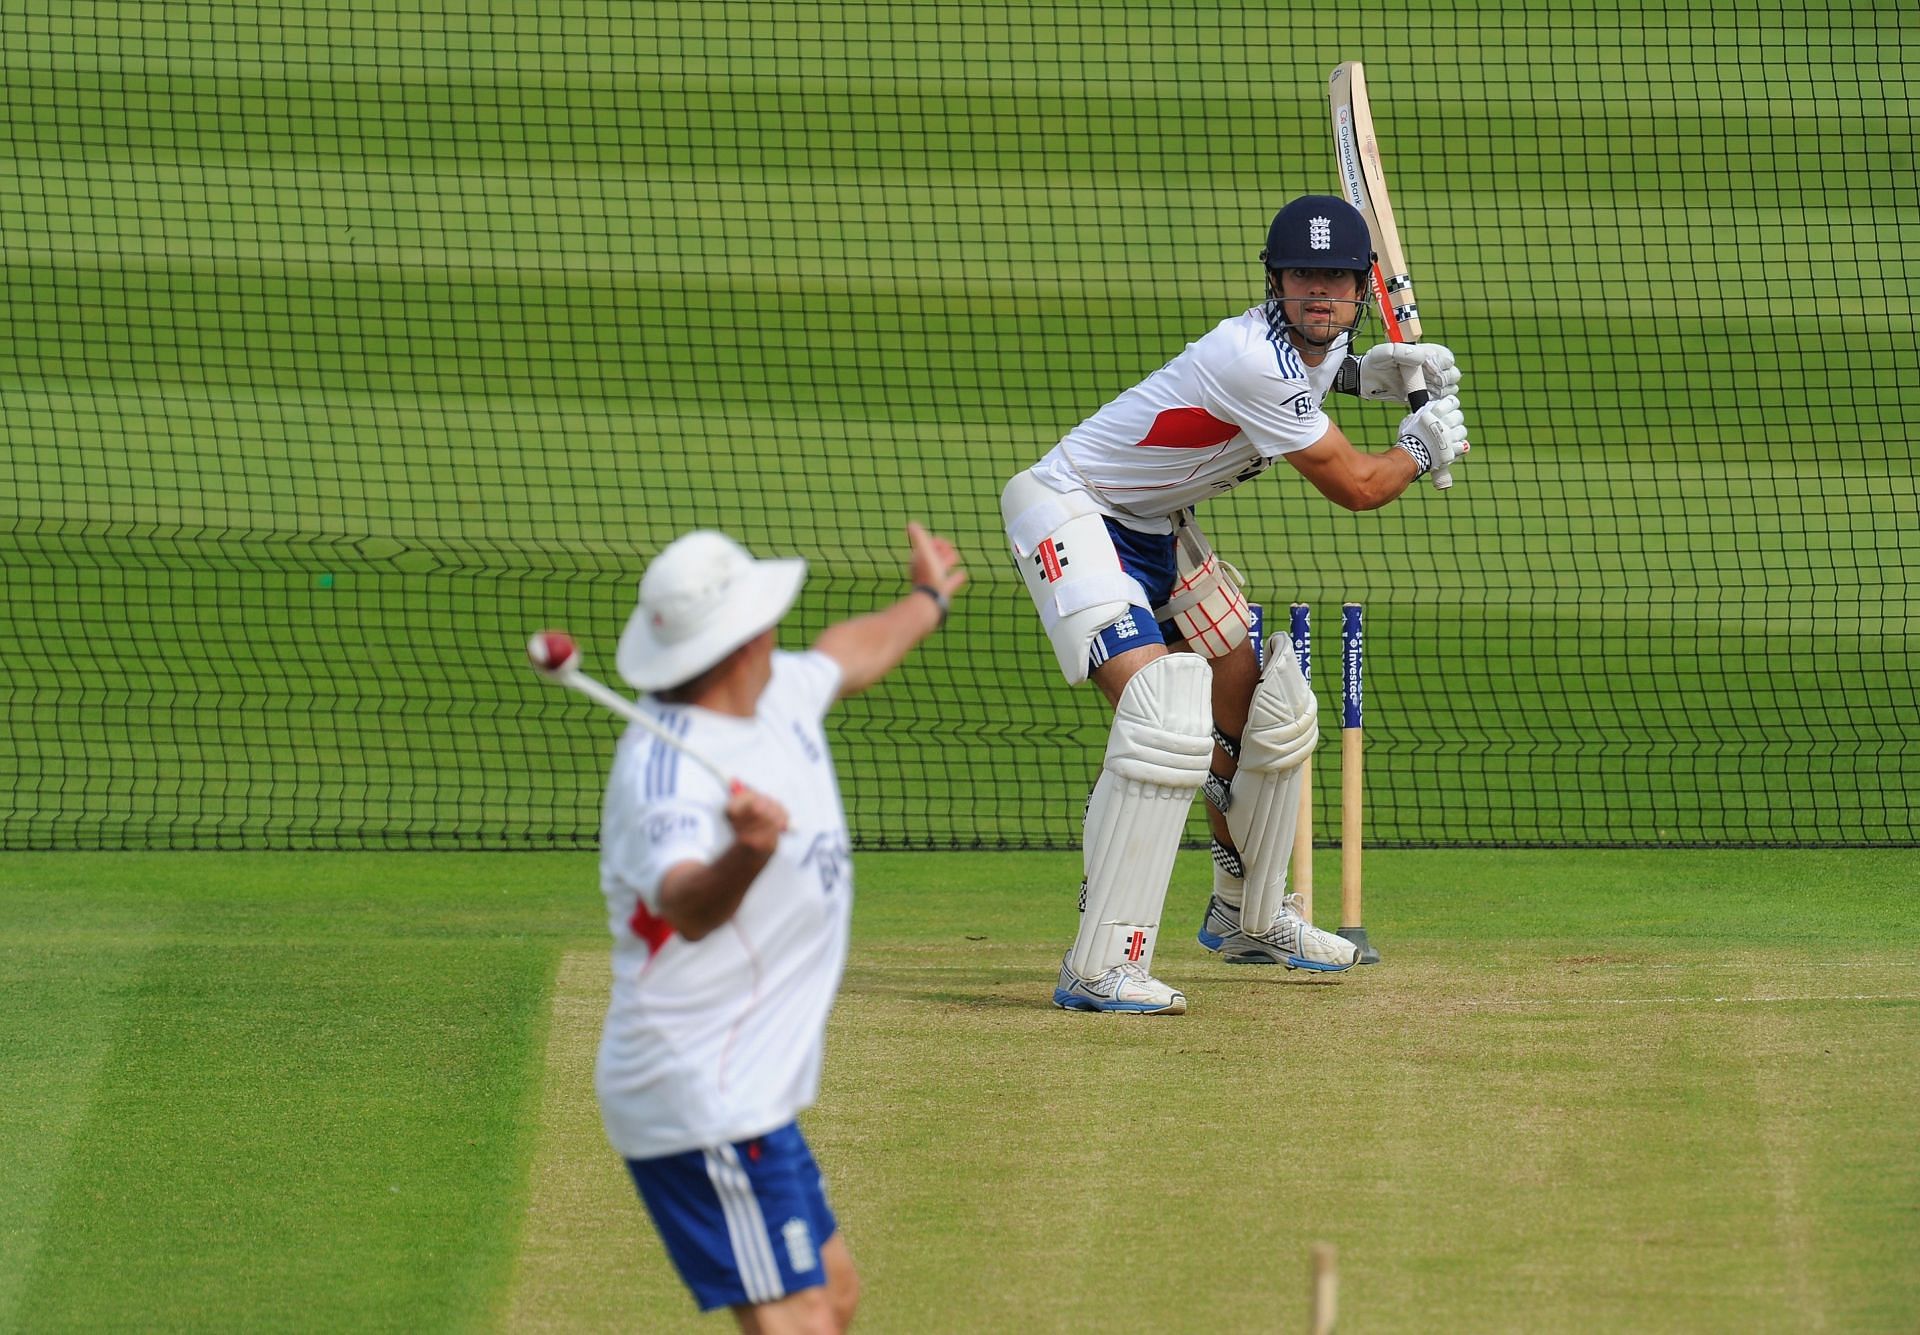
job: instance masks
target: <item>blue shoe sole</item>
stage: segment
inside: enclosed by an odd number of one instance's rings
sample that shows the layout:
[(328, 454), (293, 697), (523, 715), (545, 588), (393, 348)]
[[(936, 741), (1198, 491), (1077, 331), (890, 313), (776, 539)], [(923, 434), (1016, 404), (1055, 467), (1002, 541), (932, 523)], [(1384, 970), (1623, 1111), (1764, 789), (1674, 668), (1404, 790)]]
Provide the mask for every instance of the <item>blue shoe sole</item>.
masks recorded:
[(1311, 961), (1298, 957), (1289, 957), (1286, 963), (1288, 968), (1294, 968), (1320, 972), (1341, 972), (1352, 968), (1359, 960), (1344, 964), (1339, 964)]
[[(1337, 964), (1312, 961), (1299, 957), (1289, 957), (1282, 962), (1287, 969), (1302, 969), (1319, 972), (1340, 972), (1353, 968), (1358, 961), (1346, 964)], [(1278, 962), (1266, 957), (1245, 957), (1225, 956), (1222, 961), (1229, 964), (1258, 965), (1271, 965)]]
[(1221, 947), (1224, 938), (1210, 932), (1203, 926), (1196, 935), (1196, 939), (1204, 948), (1211, 952), (1217, 952)]
[(1093, 999), (1058, 987), (1053, 996), (1053, 1004), (1058, 1008), (1078, 1011), (1100, 1013), (1156, 1013), (1164, 1008), (1140, 1003), (1123, 1003), (1101, 1004)]

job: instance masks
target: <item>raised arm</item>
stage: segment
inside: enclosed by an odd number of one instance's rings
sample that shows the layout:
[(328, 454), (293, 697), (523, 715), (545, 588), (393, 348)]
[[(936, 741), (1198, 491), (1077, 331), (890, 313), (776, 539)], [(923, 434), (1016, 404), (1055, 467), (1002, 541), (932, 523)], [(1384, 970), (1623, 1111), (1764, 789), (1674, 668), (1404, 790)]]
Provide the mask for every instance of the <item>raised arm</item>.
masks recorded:
[(842, 668), (841, 699), (874, 685), (899, 664), (913, 647), (944, 623), (950, 597), (964, 585), (967, 577), (950, 542), (931, 534), (918, 523), (909, 523), (906, 530), (911, 544), (910, 571), (911, 592), (893, 604), (872, 613), (835, 624), (824, 631), (812, 647), (836, 661)]

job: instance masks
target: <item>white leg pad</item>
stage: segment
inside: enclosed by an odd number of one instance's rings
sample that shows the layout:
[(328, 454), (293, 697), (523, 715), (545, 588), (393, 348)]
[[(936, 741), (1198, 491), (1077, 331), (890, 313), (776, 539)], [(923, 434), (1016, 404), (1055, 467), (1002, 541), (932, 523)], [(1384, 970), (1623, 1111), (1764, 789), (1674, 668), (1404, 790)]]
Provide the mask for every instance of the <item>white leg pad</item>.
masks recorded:
[(1267, 668), (1253, 693), (1226, 819), (1246, 872), (1241, 918), (1244, 930), (1264, 932), (1283, 909), (1290, 861), (1298, 823), (1303, 763), (1318, 745), (1317, 702), (1288, 643), (1278, 634), (1268, 643)]
[(1211, 752), (1211, 666), (1197, 654), (1176, 653), (1152, 661), (1130, 680), (1117, 706), (1102, 771), (1089, 804), (1085, 827), (1083, 912), (1070, 963), (1081, 977), (1096, 977), (1118, 964), (1136, 962), (1150, 969), (1171, 872), (1195, 793), (1207, 774)]
[(1280, 912), (1287, 890), (1289, 866), (1298, 824), (1302, 768), (1298, 763), (1285, 772), (1239, 770), (1233, 785), (1233, 806), (1226, 816), (1246, 872), (1242, 887), (1241, 921), (1246, 931), (1265, 931)]

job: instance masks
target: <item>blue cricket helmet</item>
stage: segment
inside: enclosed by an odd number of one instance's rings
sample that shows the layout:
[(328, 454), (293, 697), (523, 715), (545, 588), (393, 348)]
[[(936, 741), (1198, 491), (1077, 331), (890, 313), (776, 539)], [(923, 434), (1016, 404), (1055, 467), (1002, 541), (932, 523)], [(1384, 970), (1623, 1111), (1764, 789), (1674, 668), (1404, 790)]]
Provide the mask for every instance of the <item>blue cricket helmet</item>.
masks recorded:
[(1325, 195), (1307, 195), (1295, 199), (1282, 208), (1273, 219), (1261, 257), (1268, 270), (1296, 268), (1350, 270), (1368, 273), (1374, 260), (1370, 233), (1362, 214), (1344, 199)]

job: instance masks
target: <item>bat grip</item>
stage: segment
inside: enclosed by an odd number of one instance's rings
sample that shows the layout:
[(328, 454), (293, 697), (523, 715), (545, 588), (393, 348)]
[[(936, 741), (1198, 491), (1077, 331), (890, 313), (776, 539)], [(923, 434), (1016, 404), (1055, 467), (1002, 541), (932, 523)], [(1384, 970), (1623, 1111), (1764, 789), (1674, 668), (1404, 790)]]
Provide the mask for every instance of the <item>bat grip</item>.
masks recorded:
[[(1408, 369), (1408, 404), (1410, 412), (1417, 412), (1431, 400), (1431, 396), (1424, 387), (1424, 372), (1417, 366)], [(1435, 489), (1444, 491), (1454, 485), (1450, 470), (1444, 466), (1436, 466), (1429, 475)], [(1416, 383), (1422, 387), (1413, 388)]]
[(1417, 412), (1429, 402), (1431, 397), (1425, 386), (1426, 382), (1424, 366), (1416, 363), (1402, 368), (1403, 384), (1407, 397), (1409, 412)]

